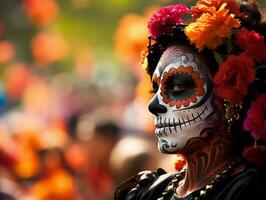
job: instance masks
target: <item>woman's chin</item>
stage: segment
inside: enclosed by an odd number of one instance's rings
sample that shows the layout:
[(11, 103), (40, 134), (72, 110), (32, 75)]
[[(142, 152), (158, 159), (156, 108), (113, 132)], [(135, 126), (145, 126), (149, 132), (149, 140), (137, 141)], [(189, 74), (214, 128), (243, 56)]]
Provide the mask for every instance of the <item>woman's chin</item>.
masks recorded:
[(173, 141), (170, 141), (164, 138), (159, 138), (158, 141), (158, 149), (161, 153), (168, 154), (175, 154), (179, 152), (182, 147), (177, 143)]

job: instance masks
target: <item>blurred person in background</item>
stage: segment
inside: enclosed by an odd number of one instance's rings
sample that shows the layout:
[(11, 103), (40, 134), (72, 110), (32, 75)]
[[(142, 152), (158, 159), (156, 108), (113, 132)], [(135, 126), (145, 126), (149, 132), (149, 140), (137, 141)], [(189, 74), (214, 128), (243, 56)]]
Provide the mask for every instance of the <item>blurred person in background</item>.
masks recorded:
[(95, 126), (94, 130), (93, 135), (90, 139), (87, 144), (88, 152), (88, 164), (85, 170), (85, 183), (88, 195), (88, 199), (100, 200), (111, 199), (114, 188), (113, 174), (110, 167), (109, 162), (111, 153), (114, 147), (120, 138), (121, 134), (120, 128), (114, 123), (109, 121), (107, 122), (98, 122)]
[[(266, 53), (265, 36), (266, 24), (263, 19), (256, 0), (198, 0), (196, 4), (189, 9), (183, 3), (160, 8), (149, 20), (148, 27), (150, 36), (146, 55), (147, 63), (147, 70), (152, 82), (154, 95), (149, 105), (149, 111), (154, 115), (155, 133), (158, 139), (158, 148), (162, 153), (173, 154), (182, 153), (187, 163), (179, 173), (168, 173), (160, 168), (156, 172), (148, 171), (143, 171), (124, 182), (116, 189), (115, 200), (156, 200), (207, 199), (223, 200), (266, 199), (266, 172), (266, 147), (265, 106), (266, 98), (265, 89)], [(188, 23), (184, 22), (185, 17), (192, 17)]]
[(156, 169), (158, 166), (159, 157), (156, 151), (153, 147), (154, 144), (150, 137), (138, 136), (126, 136), (120, 140), (116, 145), (113, 150), (111, 154), (110, 160), (110, 164), (114, 174), (116, 184), (120, 183), (140, 171), (143, 171), (149, 169)]

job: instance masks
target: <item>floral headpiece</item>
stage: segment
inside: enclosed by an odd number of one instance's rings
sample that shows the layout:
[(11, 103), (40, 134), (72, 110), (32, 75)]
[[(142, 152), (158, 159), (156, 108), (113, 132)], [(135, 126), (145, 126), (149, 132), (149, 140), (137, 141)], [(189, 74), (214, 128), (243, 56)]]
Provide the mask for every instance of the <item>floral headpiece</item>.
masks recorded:
[[(188, 9), (185, 5), (181, 4), (173, 5), (159, 9), (150, 19), (148, 23), (149, 35), (150, 33), (147, 58), (148, 62), (147, 71), (151, 76), (163, 51), (171, 44), (189, 44), (194, 46), (200, 52), (210, 53), (218, 65), (214, 78), (215, 92), (217, 97), (224, 100), (225, 114), (224, 114), (230, 128), (236, 121), (240, 121), (240, 113), (243, 112), (243, 105), (247, 98), (254, 101), (247, 112), (247, 117), (244, 121), (243, 130), (250, 132), (255, 141), (255, 145), (244, 150), (243, 155), (246, 159), (255, 164), (266, 164), (266, 146), (258, 144), (257, 141), (266, 142), (266, 96), (265, 91), (262, 92), (255, 89), (261, 87), (265, 88), (265, 77), (261, 76), (259, 71), (263, 71), (265, 76), (266, 50), (264, 36), (259, 33), (259, 24), (262, 17), (257, 9), (249, 9), (249, 5), (239, 3), (235, 0), (199, 0), (196, 5)], [(192, 22), (185, 24), (184, 18), (190, 17)]]

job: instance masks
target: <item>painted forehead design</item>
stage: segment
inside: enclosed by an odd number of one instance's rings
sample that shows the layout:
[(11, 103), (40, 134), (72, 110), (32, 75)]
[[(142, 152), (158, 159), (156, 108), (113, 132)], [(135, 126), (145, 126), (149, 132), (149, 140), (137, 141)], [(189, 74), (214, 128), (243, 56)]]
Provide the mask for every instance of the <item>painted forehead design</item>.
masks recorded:
[(157, 66), (157, 71), (156, 69), (157, 74), (156, 75), (161, 77), (162, 73), (167, 66), (172, 63), (178, 63), (181, 65), (185, 64), (189, 61), (194, 63), (196, 62), (195, 57), (193, 54), (188, 51), (184, 50), (179, 47), (175, 46), (172, 46), (165, 50), (165, 52), (163, 53)]

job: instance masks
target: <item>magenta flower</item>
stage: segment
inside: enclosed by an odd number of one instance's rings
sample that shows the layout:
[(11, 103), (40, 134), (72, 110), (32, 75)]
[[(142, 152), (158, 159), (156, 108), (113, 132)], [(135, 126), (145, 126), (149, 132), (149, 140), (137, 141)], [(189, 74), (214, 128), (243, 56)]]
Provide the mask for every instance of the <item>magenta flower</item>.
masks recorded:
[(243, 156), (246, 160), (255, 165), (265, 165), (266, 163), (266, 147), (264, 146), (256, 146), (258, 147), (253, 146), (252, 147), (248, 147), (244, 149)]
[(244, 122), (244, 130), (249, 131), (250, 131), (253, 137), (257, 140), (261, 140), (266, 141), (266, 94), (263, 94), (257, 98), (257, 100), (251, 103), (251, 107), (248, 111), (247, 113), (247, 117)]
[(150, 35), (151, 36), (155, 38), (159, 36), (163, 33), (171, 33), (172, 29), (172, 26), (179, 24), (181, 24), (184, 22), (182, 18), (181, 17), (186, 14), (188, 13), (188, 8), (183, 4), (175, 4), (177, 5), (173, 5), (166, 7), (164, 7), (160, 9), (155, 13), (153, 15), (150, 19), (148, 23), (148, 27)]

